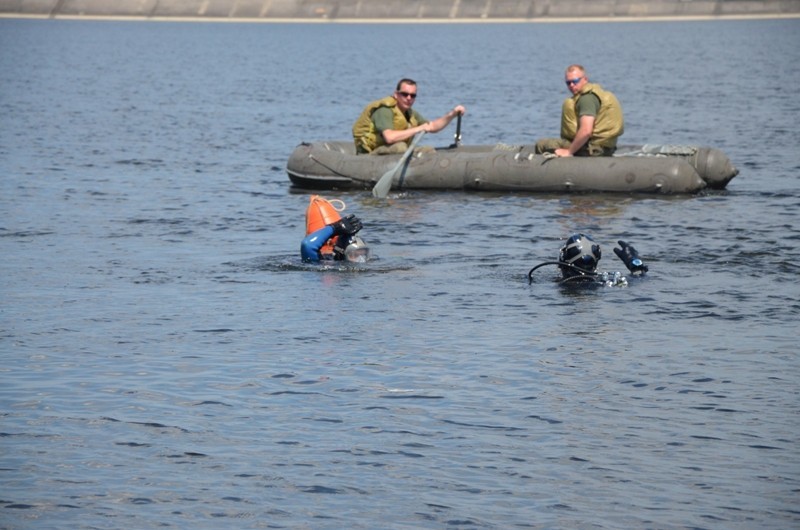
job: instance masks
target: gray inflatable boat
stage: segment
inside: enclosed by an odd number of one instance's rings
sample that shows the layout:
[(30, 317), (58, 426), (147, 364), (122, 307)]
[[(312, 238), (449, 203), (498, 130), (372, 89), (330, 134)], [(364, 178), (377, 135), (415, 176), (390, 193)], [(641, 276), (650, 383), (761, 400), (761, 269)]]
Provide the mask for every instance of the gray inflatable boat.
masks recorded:
[[(416, 189), (520, 192), (619, 192), (680, 194), (695, 193), (705, 189), (722, 189), (739, 173), (728, 157), (718, 149), (706, 147), (663, 145), (620, 146), (613, 157), (582, 157), (558, 158), (551, 155), (535, 155), (532, 145), (505, 145), (501, 144), (417, 149), (395, 173), (392, 182), (392, 190)], [(321, 141), (299, 144), (286, 163), (288, 176), (295, 187), (306, 189), (371, 189), (382, 176), (397, 165), (402, 155), (356, 155), (352, 141)]]

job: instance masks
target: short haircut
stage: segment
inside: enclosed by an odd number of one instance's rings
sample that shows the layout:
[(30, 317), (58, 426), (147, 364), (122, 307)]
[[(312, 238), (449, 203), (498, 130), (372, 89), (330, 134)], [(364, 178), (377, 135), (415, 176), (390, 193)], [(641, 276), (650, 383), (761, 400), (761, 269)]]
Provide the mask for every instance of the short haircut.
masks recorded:
[(396, 87), (396, 91), (399, 91), (402, 85), (404, 84), (408, 84), (414, 86), (418, 85), (417, 84), (414, 80), (407, 78), (403, 78), (398, 82)]
[(586, 73), (585, 69), (582, 65), (578, 64), (573, 64), (569, 66), (566, 68), (565, 73), (569, 73), (569, 72), (574, 70), (578, 70), (580, 71), (582, 75), (586, 75)]

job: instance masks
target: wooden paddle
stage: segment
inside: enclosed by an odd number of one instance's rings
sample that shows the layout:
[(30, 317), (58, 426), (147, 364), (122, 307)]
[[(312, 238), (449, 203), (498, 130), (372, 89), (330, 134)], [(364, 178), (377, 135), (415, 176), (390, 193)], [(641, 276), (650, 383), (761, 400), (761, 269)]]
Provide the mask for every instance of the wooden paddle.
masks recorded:
[(421, 138), (425, 135), (425, 131), (422, 131), (416, 135), (409, 147), (395, 166), (384, 174), (377, 182), (372, 191), (373, 196), (377, 198), (385, 198), (390, 190), (394, 176), (406, 161)]

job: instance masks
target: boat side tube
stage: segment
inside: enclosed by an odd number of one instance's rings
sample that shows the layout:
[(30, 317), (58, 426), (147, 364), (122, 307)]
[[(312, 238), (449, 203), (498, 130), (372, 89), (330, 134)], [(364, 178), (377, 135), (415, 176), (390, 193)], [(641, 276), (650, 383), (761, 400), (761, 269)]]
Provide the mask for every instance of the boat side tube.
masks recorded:
[(706, 184), (694, 168), (683, 158), (667, 157), (642, 159), (606, 157), (594, 158), (581, 157), (559, 158), (533, 154), (529, 146), (517, 150), (486, 153), (458, 153), (437, 152), (434, 157), (424, 153), (412, 160), (403, 179), (395, 182), (398, 188), (413, 189), (460, 189), (480, 191), (578, 192), (600, 191), (605, 192), (691, 193), (704, 188)]
[(615, 157), (678, 157), (683, 158), (694, 167), (707, 186), (713, 189), (724, 189), (733, 178), (738, 175), (739, 171), (732, 163), (728, 156), (717, 148), (676, 145), (644, 144), (646, 145), (628, 145), (618, 147)]
[[(563, 158), (535, 154), (531, 145), (499, 145), (462, 146), (417, 151), (395, 175), (392, 185), (393, 189), (435, 189), (537, 192), (589, 192), (594, 191), (664, 193), (694, 193), (708, 187), (722, 189), (738, 172), (724, 153), (714, 148), (652, 145), (620, 147), (614, 157), (577, 157)], [(352, 141), (321, 141), (301, 144), (294, 150), (287, 164), (287, 172), (293, 184), (301, 188), (314, 189), (371, 189), (381, 175), (396, 165), (400, 155), (369, 156), (355, 154)]]

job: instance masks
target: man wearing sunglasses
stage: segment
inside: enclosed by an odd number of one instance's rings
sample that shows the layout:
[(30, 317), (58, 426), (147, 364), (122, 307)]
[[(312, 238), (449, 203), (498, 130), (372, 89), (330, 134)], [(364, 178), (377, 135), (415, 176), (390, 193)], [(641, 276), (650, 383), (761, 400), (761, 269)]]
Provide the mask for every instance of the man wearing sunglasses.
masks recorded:
[(591, 83), (582, 65), (573, 64), (566, 69), (565, 76), (566, 85), (572, 96), (566, 99), (562, 106), (561, 139), (540, 139), (535, 146), (536, 153), (553, 153), (559, 157), (580, 156), (611, 156), (616, 149), (618, 137), (622, 135), (624, 130), (624, 119), (621, 105), (614, 94), (604, 89), (598, 84)]
[(400, 154), (405, 152), (411, 139), (421, 131), (435, 133), (445, 128), (456, 116), (465, 114), (466, 110), (462, 105), (458, 105), (446, 114), (436, 120), (428, 121), (418, 112), (412, 108), (417, 96), (417, 84), (413, 79), (404, 78), (398, 82), (394, 93), (390, 96), (369, 103), (354, 124), (352, 130), (357, 154)]

